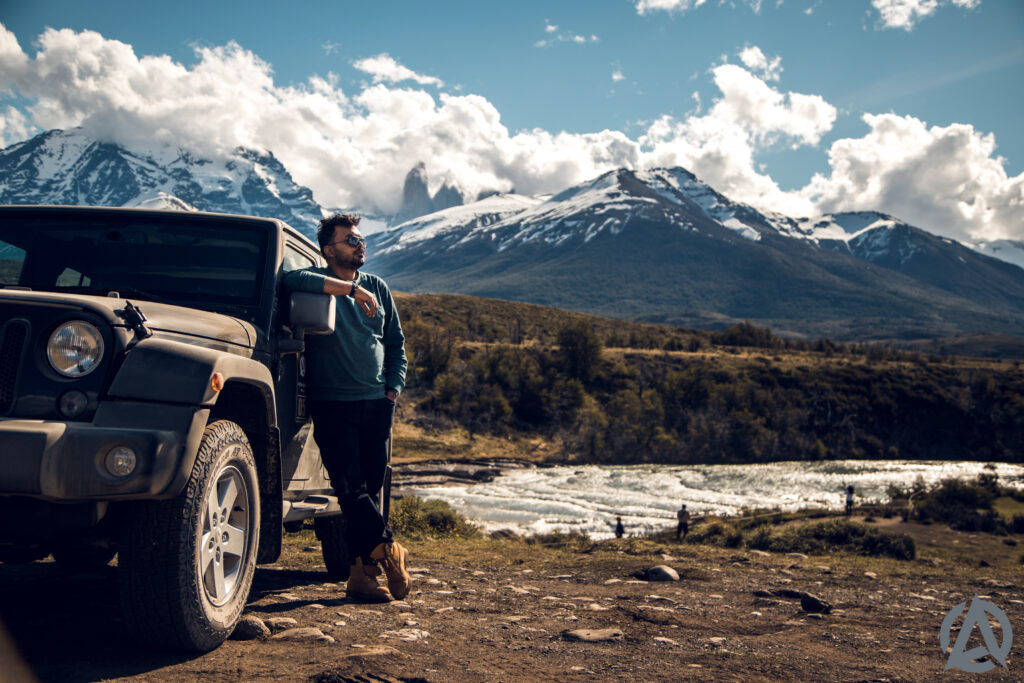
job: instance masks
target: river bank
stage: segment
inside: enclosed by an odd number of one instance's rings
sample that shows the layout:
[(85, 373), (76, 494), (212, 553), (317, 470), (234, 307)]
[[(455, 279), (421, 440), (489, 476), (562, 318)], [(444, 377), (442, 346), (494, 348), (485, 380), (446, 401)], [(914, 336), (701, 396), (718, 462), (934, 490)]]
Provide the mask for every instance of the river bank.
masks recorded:
[[(1024, 602), (1020, 601), (1021, 571), (1019, 540), (888, 519), (868, 523), (914, 537), (917, 559), (904, 561), (839, 553), (806, 556), (637, 538), (592, 542), (578, 539), (547, 545), (505, 539), (436, 539), (409, 542), (415, 584), (406, 601), (368, 606), (347, 601), (342, 586), (326, 583), (318, 546), (310, 531), (287, 536), (281, 561), (259, 569), (247, 615), (316, 630), (329, 638), (232, 640), (214, 652), (196, 657), (141, 652), (126, 640), (116, 610), (114, 568), (95, 574), (66, 576), (53, 563), (0, 567), (0, 601), (7, 624), (42, 681), (369, 681), (563, 681), (570, 680), (775, 681), (968, 680), (968, 674), (944, 670), (947, 660), (939, 645), (942, 620), (952, 607), (978, 594), (1002, 609), (1019, 633), (1024, 622)], [(1006, 663), (986, 674), (987, 681), (1019, 680), (1024, 669), (1016, 648)], [(658, 564), (673, 568), (679, 581), (648, 581), (637, 577)], [(808, 611), (794, 595), (811, 593), (832, 605), (828, 613)], [(575, 639), (581, 630), (595, 636), (595, 642)]]

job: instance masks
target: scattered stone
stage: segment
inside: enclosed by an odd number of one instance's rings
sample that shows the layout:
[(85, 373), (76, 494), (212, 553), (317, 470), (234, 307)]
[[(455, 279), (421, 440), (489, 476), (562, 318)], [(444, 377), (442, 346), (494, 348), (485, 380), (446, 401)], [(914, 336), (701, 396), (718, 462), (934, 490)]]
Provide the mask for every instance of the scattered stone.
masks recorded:
[(473, 576), (486, 576), (487, 574), (488, 573), (481, 570), (475, 570), (470, 574)]
[(284, 630), (272, 636), (271, 639), (276, 640), (302, 642), (318, 642), (335, 643), (335, 638), (324, 634), (319, 628), (309, 627), (301, 627)]
[(612, 642), (621, 641), (623, 637), (623, 632), (615, 628), (608, 628), (606, 629), (581, 629), (562, 631), (562, 637), (566, 640), (580, 642)]
[(340, 620), (338, 621), (333, 622), (333, 626), (338, 627), (343, 627), (347, 625), (347, 622)]
[(819, 597), (809, 593), (803, 593), (800, 597), (801, 603), (801, 607), (805, 612), (829, 614), (832, 609), (832, 605), (825, 600)]
[(625, 584), (644, 584), (648, 582), (644, 580), (635, 579), (631, 579), (623, 582)]
[(312, 546), (306, 546), (301, 549), (301, 552), (308, 553), (319, 552), (320, 548)]
[(288, 617), (275, 617), (264, 620), (265, 625), (273, 632), (282, 631), (299, 625), (296, 619)]
[(294, 601), (300, 599), (295, 594), (284, 592), (286, 593), (281, 593), (275, 595), (282, 599)]
[(829, 574), (833, 573), (831, 567), (824, 565), (817, 565), (813, 567), (822, 573)]
[(610, 611), (611, 608), (603, 606), (597, 603), (590, 603), (587, 607), (588, 610), (598, 612), (606, 611)]
[(233, 640), (251, 640), (265, 637), (270, 635), (271, 631), (262, 620), (254, 615), (245, 615), (239, 621), (230, 637)]
[(450, 606), (447, 607), (439, 608), (432, 611), (436, 614), (438, 614), (454, 610), (454, 608)]
[(755, 597), (765, 598), (769, 598), (775, 596), (772, 592), (762, 589), (757, 589), (752, 592)]
[(325, 605), (317, 603), (313, 603), (307, 606), (310, 608), (313, 609), (325, 609)]
[(820, 620), (825, 619), (823, 615), (819, 613), (807, 613), (807, 618)]
[(407, 570), (410, 574), (429, 574), (432, 572), (426, 568), (412, 567), (408, 567)]
[(763, 616), (763, 613), (758, 611), (753, 611), (755, 612), (751, 612), (750, 615), (755, 617), (759, 617)]
[(425, 639), (430, 636), (428, 632), (420, 629), (410, 628), (406, 628), (396, 630), (386, 631), (381, 634), (379, 638), (393, 638), (408, 642), (412, 642)]
[(679, 574), (673, 569), (666, 565), (659, 565), (646, 570), (644, 577), (649, 581), (679, 581)]
[(532, 595), (528, 589), (524, 588), (517, 587), (513, 585), (507, 585), (502, 587), (509, 590), (518, 595)]
[(442, 585), (443, 582), (435, 578), (430, 578), (426, 580), (426, 584), (429, 585)]
[(874, 580), (878, 580), (878, 575), (874, 572), (864, 572), (864, 576), (870, 579)]
[(562, 599), (561, 598), (553, 596), (545, 596), (541, 598), (541, 600), (546, 601), (559, 601)]
[(410, 627), (418, 626), (419, 624), (416, 620), (412, 619), (407, 619), (404, 623), (405, 626)]
[(802, 599), (804, 593), (801, 591), (785, 588), (780, 589), (776, 589), (770, 592), (773, 596), (791, 599)]
[(664, 643), (672, 646), (679, 647), (679, 643), (671, 638), (663, 637), (655, 637), (653, 640), (656, 642)]
[(772, 553), (765, 551), (756, 549), (749, 552), (760, 557), (771, 557)]
[(608, 579), (603, 582), (604, 585), (608, 585), (620, 583), (622, 582), (622, 580), (617, 578), (610, 578), (612, 579)]
[(780, 572), (779, 573), (785, 576), (790, 577), (792, 578), (796, 576), (796, 574), (788, 569), (782, 569), (778, 571)]
[(660, 555), (662, 560), (668, 562), (676, 561), (678, 559), (673, 556), (667, 553), (663, 553)]
[(390, 603), (389, 602), (389, 606), (401, 610), (407, 610), (412, 609), (412, 606), (407, 602), (403, 600), (397, 600)]
[(981, 559), (978, 564), (979, 567), (990, 567), (991, 565), (987, 560)]
[(805, 554), (796, 552), (787, 553), (787, 556), (790, 557), (802, 560), (808, 559), (808, 556)]

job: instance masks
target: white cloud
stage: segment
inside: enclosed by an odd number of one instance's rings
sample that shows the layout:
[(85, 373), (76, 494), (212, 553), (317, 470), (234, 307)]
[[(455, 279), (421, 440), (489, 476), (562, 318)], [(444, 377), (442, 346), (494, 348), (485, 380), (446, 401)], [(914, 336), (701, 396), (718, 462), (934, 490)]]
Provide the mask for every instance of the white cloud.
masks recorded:
[(589, 38), (583, 35), (574, 33), (564, 33), (559, 31), (559, 26), (545, 21), (545, 31), (550, 37), (536, 41), (533, 47), (544, 48), (557, 44), (567, 42), (577, 44), (595, 43), (601, 41), (597, 35), (591, 34)]
[(781, 63), (781, 57), (777, 56), (769, 60), (758, 46), (746, 46), (739, 54), (741, 60), (747, 68), (761, 75), (765, 80), (778, 81), (782, 70)]
[(625, 77), (621, 70), (617, 69), (612, 72), (611, 78), (615, 82), (619, 82), (625, 79)]
[[(632, 0), (637, 10), (638, 14), (643, 15), (649, 12), (664, 11), (672, 14), (677, 13), (683, 13), (689, 10), (698, 8), (705, 4), (707, 0)], [(762, 0), (741, 0), (747, 5), (756, 13), (760, 13), (762, 6)], [(726, 4), (727, 0), (719, 0), (719, 5)], [(778, 0), (776, 6), (781, 5), (783, 0)], [(966, 0), (954, 0), (962, 2)], [(736, 3), (728, 2), (732, 5)]]
[(899, 28), (909, 31), (914, 27), (917, 22), (933, 14), (940, 6), (952, 5), (968, 9), (973, 9), (980, 5), (981, 0), (871, 0), (872, 6), (879, 12), (883, 28)]
[(823, 211), (878, 209), (929, 230), (962, 240), (976, 239), (1024, 238), (1024, 174), (1008, 178), (1002, 159), (995, 155), (995, 140), (991, 134), (983, 135), (967, 124), (931, 127), (914, 117), (891, 114), (863, 116), (871, 131), (862, 138), (837, 140), (829, 149), (830, 177), (816, 176), (803, 192)]
[(398, 63), (395, 59), (385, 52), (376, 56), (354, 61), (353, 66), (359, 70), (372, 75), (374, 84), (383, 82), (394, 83), (411, 80), (421, 85), (431, 85), (443, 88), (444, 82), (437, 78), (419, 74)]
[(0, 113), (0, 146), (5, 147), (25, 139), (37, 132), (24, 113), (11, 106), (7, 106), (6, 110)]
[(706, 0), (636, 0), (635, 4), (638, 13), (642, 15), (652, 11), (684, 12), (690, 9), (699, 7), (704, 4)]
[(773, 145), (818, 145), (834, 123), (837, 110), (818, 95), (784, 91), (749, 69), (722, 63), (711, 70), (720, 95), (683, 118), (659, 117), (634, 139), (619, 131), (555, 134), (538, 129), (510, 133), (493, 104), (479, 95), (439, 93), (412, 80), (408, 87), (396, 86), (385, 74), (399, 75), (382, 59), (372, 63), (382, 78), (351, 93), (344, 92), (333, 74), (286, 88), (274, 84), (270, 65), (237, 44), (196, 49), (196, 62), (186, 67), (165, 56), (137, 56), (131, 46), (88, 32), (47, 30), (39, 39), (35, 57), (26, 56), (6, 29), (0, 30), (0, 85), (32, 103), (27, 109), (9, 106), (0, 112), (0, 136), (7, 145), (40, 129), (82, 126), (87, 133), (131, 147), (180, 146), (210, 159), (241, 146), (272, 150), (300, 183), (310, 187), (321, 205), (390, 212), (397, 209), (406, 172), (418, 161), (426, 162), (432, 183), (455, 182), (470, 193), (490, 189), (550, 194), (616, 167), (684, 166), (733, 199), (798, 216), (843, 209), (880, 209), (930, 230), (955, 237), (1024, 238), (1024, 175), (1008, 178), (992, 137), (960, 124), (942, 128), (890, 114), (864, 117), (871, 131), (863, 137), (836, 141), (828, 151), (832, 172), (816, 177), (803, 190), (784, 192), (757, 160), (758, 152)]

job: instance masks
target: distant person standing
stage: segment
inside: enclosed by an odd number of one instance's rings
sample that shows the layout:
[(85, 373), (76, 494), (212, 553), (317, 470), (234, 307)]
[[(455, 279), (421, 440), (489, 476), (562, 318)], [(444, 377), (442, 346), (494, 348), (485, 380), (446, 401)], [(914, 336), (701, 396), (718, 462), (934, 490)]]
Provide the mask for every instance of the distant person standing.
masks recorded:
[(846, 487), (845, 500), (845, 515), (848, 517), (852, 515), (854, 500), (854, 489), (853, 485), (849, 485)]
[(687, 536), (688, 530), (690, 515), (685, 504), (682, 504), (680, 509), (677, 512), (677, 521), (678, 519), (676, 534), (676, 539), (679, 540), (681, 534), (683, 539)]
[(617, 522), (615, 528), (615, 534), (616, 538), (623, 538), (625, 530), (622, 520), (621, 516), (616, 518)]

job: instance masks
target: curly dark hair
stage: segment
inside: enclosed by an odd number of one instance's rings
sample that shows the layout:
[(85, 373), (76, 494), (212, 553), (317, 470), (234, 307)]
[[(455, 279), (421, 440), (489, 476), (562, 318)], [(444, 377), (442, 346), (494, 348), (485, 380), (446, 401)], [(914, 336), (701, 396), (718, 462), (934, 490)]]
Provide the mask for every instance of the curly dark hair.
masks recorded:
[(351, 214), (334, 214), (336, 215), (321, 219), (317, 232), (317, 239), (322, 253), (324, 247), (334, 241), (334, 233), (336, 227), (349, 228), (353, 228), (357, 227), (362, 217)]

